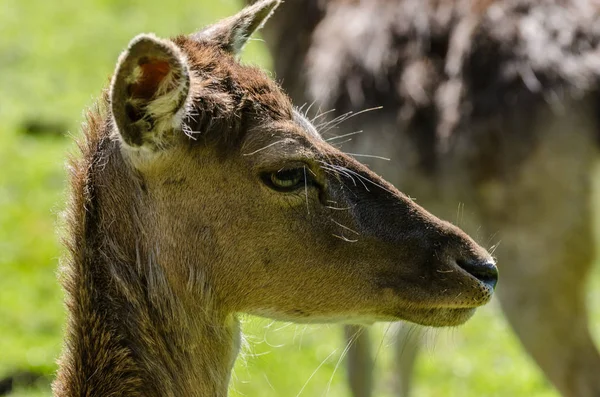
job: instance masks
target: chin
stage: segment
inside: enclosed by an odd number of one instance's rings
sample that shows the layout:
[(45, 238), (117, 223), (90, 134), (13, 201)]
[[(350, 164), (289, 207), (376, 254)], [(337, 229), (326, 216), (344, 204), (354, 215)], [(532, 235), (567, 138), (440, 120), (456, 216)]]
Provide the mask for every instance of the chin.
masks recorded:
[(458, 326), (463, 324), (472, 317), (475, 312), (476, 308), (441, 308), (423, 309), (413, 308), (399, 313), (398, 319), (425, 326), (438, 327), (447, 327)]

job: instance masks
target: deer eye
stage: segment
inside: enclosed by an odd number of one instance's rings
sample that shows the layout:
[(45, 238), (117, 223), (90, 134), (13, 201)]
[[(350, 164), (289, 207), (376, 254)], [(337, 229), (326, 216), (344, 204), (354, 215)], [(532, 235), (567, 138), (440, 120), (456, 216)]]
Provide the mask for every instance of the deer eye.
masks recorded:
[(264, 183), (272, 189), (282, 192), (290, 192), (304, 187), (307, 182), (305, 178), (306, 172), (304, 167), (300, 168), (296, 168), (282, 169), (278, 171), (263, 174), (262, 178)]

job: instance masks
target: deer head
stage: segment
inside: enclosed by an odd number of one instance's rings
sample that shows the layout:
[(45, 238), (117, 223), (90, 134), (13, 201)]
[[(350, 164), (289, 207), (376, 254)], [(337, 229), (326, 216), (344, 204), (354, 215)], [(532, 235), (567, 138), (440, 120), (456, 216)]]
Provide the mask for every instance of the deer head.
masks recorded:
[(264, 0), (221, 22), (192, 35), (168, 40), (147, 34), (136, 37), (121, 56), (114, 75), (110, 95), (114, 136), (129, 172), (138, 183), (132, 183), (144, 236), (145, 246), (152, 251), (174, 293), (187, 302), (211, 300), (211, 305), (224, 312), (244, 312), (290, 321), (348, 321), (405, 320), (432, 326), (457, 325), (467, 320), (477, 307), (489, 301), (497, 281), (497, 271), (491, 256), (458, 228), (433, 216), (354, 159), (326, 143), (312, 124), (295, 108), (280, 87), (261, 70), (240, 64), (235, 58), (247, 40), (279, 3), (275, 0)]

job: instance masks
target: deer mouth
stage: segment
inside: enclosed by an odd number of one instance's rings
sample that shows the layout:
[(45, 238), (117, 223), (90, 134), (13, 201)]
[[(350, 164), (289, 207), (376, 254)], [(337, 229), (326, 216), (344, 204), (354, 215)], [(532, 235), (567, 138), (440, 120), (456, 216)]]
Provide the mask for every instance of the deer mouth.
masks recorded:
[(387, 278), (385, 283), (378, 286), (382, 289), (382, 297), (387, 303), (386, 315), (392, 316), (394, 320), (403, 320), (422, 325), (439, 327), (461, 325), (473, 316), (477, 308), (486, 304), (490, 301), (493, 295), (494, 289), (490, 282), (485, 282), (461, 268), (446, 271), (416, 275), (406, 278)]

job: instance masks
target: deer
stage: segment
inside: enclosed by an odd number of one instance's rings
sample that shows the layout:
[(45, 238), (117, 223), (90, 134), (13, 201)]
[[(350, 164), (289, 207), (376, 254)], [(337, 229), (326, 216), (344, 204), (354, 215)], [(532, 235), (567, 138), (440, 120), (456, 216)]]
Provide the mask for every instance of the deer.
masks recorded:
[[(497, 294), (503, 313), (525, 349), (552, 384), (565, 397), (600, 396), (600, 356), (589, 330), (585, 290), (594, 256), (592, 174), (598, 155), (599, 9), (594, 1), (516, 0), (447, 1), (389, 0), (342, 1), (288, 0), (263, 33), (274, 59), (274, 71), (294, 101), (311, 103), (328, 113), (320, 118), (340, 125), (355, 134), (338, 140), (348, 152), (373, 154), (393, 161), (369, 158), (370, 167), (437, 215), (447, 219), (457, 219), (463, 229), (496, 247), (494, 254), (503, 265), (503, 283)], [(355, 397), (371, 396), (374, 383), (368, 331), (352, 327), (346, 329), (347, 340), (355, 340), (347, 356), (350, 385)], [(400, 324), (397, 365), (398, 395), (407, 396), (411, 388), (411, 376), (418, 351), (418, 335)], [(383, 108), (348, 119), (348, 114), (376, 107)]]
[(66, 243), (69, 254), (60, 271), (69, 313), (65, 341), (53, 390), (54, 396), (226, 396), (233, 363), (240, 347), (239, 312), (293, 322), (347, 322), (404, 320), (435, 327), (461, 325), (492, 297), (499, 273), (491, 255), (458, 227), (436, 218), (358, 161), (329, 145), (305, 116), (295, 108), (287, 95), (263, 70), (240, 63), (236, 57), (252, 33), (260, 28), (278, 5), (280, 0), (262, 0), (235, 15), (192, 34), (166, 39), (145, 33), (134, 38), (119, 58), (109, 89), (105, 89), (84, 125), (79, 154), (70, 161), (70, 197), (66, 215)]

